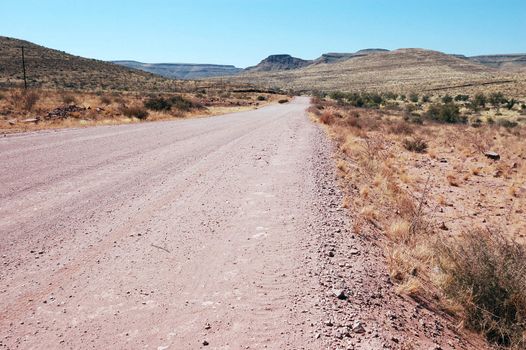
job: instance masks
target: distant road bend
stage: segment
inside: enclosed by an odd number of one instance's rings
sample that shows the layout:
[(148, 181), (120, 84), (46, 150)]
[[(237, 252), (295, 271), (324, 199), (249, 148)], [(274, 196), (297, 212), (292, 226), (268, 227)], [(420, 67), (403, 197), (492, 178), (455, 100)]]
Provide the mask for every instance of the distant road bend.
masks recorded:
[(315, 269), (316, 247), (311, 238), (319, 223), (319, 201), (316, 186), (318, 147), (326, 141), (321, 130), (306, 117), (307, 98), (297, 98), (288, 104), (270, 106), (253, 111), (208, 118), (10, 135), (0, 139), (0, 267), (0, 348), (119, 348), (190, 349), (202, 347), (228, 349), (267, 347), (273, 349), (321, 348), (313, 327), (323, 317), (314, 305), (319, 281), (306, 270)]

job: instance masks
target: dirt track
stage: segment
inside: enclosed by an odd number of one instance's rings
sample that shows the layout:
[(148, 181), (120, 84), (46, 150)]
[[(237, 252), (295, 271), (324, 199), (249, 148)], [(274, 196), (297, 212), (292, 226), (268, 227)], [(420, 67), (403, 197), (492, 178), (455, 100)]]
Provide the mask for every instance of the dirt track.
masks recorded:
[(472, 343), (459, 333), (455, 321), (428, 305), (397, 294), (387, 272), (381, 236), (355, 231), (352, 217), (342, 207), (342, 192), (338, 189), (331, 145), (323, 131), (306, 117), (307, 98), (298, 98), (289, 104), (270, 106), (254, 111), (211, 118), (13, 135), (0, 138), (0, 349), (263, 349), (486, 349), (480, 342)]
[(0, 253), (1, 257), (0, 324), (0, 345), (9, 348), (103, 348), (111, 344), (115, 348), (189, 349), (201, 347), (206, 340), (209, 348), (320, 348), (322, 342), (313, 335), (322, 315), (315, 306), (319, 278), (308, 272), (317, 255), (311, 239), (320, 215), (317, 204), (320, 200), (315, 188), (317, 144), (325, 141), (321, 132), (303, 113), (309, 100), (301, 98), (287, 105), (271, 106), (256, 111), (203, 119), (25, 134), (0, 138), (0, 185)]

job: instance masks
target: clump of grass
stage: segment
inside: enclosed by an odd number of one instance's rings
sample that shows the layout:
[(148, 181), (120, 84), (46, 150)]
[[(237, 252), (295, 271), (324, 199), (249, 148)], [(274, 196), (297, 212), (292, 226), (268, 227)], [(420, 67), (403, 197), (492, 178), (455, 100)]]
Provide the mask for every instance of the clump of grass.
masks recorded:
[(112, 103), (112, 101), (110, 97), (106, 96), (101, 96), (100, 99), (100, 103), (104, 105), (108, 105)]
[(132, 106), (126, 107), (128, 106), (122, 106), (120, 109), (121, 113), (126, 116), (131, 118), (134, 117), (143, 120), (147, 119), (148, 115), (149, 115), (148, 111), (144, 108), (139, 106)]
[(526, 281), (526, 251), (524, 246), (508, 239), (498, 232), (491, 232), (487, 230), (475, 230), (464, 234), (452, 241), (437, 243), (437, 249), (439, 256), (438, 262), (442, 273), (441, 286), (447, 296), (463, 308), (465, 324), (468, 328), (483, 333), (490, 342), (523, 350), (526, 345)]
[(404, 148), (412, 152), (419, 153), (425, 153), (427, 150), (428, 146), (427, 142), (423, 139), (419, 137), (414, 137), (416, 138), (408, 139), (404, 139), (403, 144)]
[(77, 103), (77, 101), (76, 97), (71, 94), (66, 94), (62, 96), (62, 101), (63, 103), (68, 105), (70, 104)]
[(333, 123), (335, 118), (332, 112), (328, 110), (325, 110), (319, 117), (319, 121), (324, 124), (329, 125)]
[(11, 92), (10, 98), (11, 102), (16, 108), (21, 109), (27, 112), (32, 111), (34, 107), (39, 100), (40, 96), (36, 91), (32, 90), (15, 90)]
[(389, 130), (391, 133), (399, 135), (409, 135), (413, 134), (414, 130), (412, 126), (408, 123), (405, 121), (399, 121), (390, 125)]

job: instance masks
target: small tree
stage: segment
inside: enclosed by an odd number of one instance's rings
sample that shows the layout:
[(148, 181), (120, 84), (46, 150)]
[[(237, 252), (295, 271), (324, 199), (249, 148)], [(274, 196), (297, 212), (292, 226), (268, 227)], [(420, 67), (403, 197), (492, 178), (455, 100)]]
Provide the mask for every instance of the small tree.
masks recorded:
[(446, 104), (449, 103), (453, 102), (453, 98), (448, 94), (446, 94), (446, 95), (442, 97), (442, 102)]
[(490, 94), (489, 99), (490, 104), (495, 108), (498, 110), (499, 110), (501, 105), (504, 103), (506, 103), (506, 99), (502, 93), (501, 92), (498, 92)]
[(483, 93), (479, 93), (475, 95), (473, 101), (473, 106), (483, 108), (486, 106), (487, 101), (486, 97)]

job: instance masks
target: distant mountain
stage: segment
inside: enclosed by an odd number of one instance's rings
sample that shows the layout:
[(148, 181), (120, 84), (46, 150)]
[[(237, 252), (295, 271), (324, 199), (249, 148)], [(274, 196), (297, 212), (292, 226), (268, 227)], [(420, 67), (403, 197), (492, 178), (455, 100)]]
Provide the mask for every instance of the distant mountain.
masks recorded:
[(280, 71), (296, 69), (304, 67), (310, 65), (312, 61), (300, 59), (287, 54), (281, 54), (277, 55), (270, 55), (255, 66), (249, 67), (245, 69), (245, 72), (261, 72)]
[(25, 57), (28, 83), (30, 87), (90, 90), (119, 90), (142, 91), (168, 91), (177, 90), (181, 82), (167, 79), (145, 72), (120, 66), (107, 62), (71, 55), (61, 51), (48, 48), (23, 40), (0, 36), (0, 87), (7, 87), (20, 86), (23, 82), (21, 55), (21, 47), (25, 47)]
[(187, 79), (198, 79), (222, 76), (227, 76), (239, 73), (243, 69), (230, 65), (200, 64), (170, 63), (165, 63), (153, 64), (134, 61), (112, 61), (112, 63), (127, 67), (141, 70), (168, 78)]
[(365, 50), (360, 50), (354, 53), (327, 53), (323, 54), (318, 58), (311, 62), (314, 64), (319, 64), (323, 63), (330, 64), (347, 60), (352, 58), (364, 56), (375, 53), (381, 52), (385, 52), (390, 51), (385, 49), (363, 49)]
[(509, 71), (522, 71), (526, 72), (526, 54), (504, 54), (500, 55), (488, 55), (468, 57), (469, 60), (482, 64), (489, 67), (496, 68), (500, 70)]
[(248, 70), (238, 75), (227, 78), (230, 82), (258, 84), (263, 87), (276, 87), (301, 91), (324, 90), (329, 91), (333, 90), (354, 91), (366, 90), (410, 92), (415, 91), (431, 91), (447, 89), (454, 89), (458, 87), (485, 86), (491, 84), (498, 84), (500, 90), (506, 88), (505, 84), (514, 84), (519, 78), (477, 62), (436, 51), (421, 49), (402, 49), (391, 51), (375, 49), (362, 51), (351, 54), (325, 54), (319, 59), (312, 61), (302, 61), (303, 67), (293, 69), (289, 66), (287, 70)]

